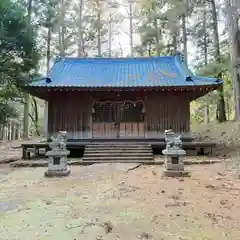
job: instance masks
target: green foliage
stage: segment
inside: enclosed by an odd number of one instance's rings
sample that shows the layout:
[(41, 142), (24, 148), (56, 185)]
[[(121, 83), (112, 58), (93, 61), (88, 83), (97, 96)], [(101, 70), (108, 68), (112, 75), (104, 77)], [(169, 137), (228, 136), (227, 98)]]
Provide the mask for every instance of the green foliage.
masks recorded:
[[(221, 57), (221, 62), (219, 63), (213, 60), (209, 62), (207, 66), (204, 66), (201, 62), (197, 67), (197, 75), (217, 77), (220, 76), (224, 82), (224, 92), (226, 112), (228, 120), (233, 119), (234, 105), (232, 87), (233, 89), (231, 76), (229, 67), (230, 65), (230, 58), (228, 54)], [(193, 120), (199, 123), (203, 123), (204, 121), (205, 109), (205, 105), (207, 101), (208, 105), (210, 116), (209, 115), (210, 121), (214, 121), (215, 118), (216, 106), (219, 100), (219, 94), (215, 91), (197, 100), (193, 103), (192, 110), (193, 108), (192, 117)]]
[(9, 118), (12, 118), (17, 117), (17, 113), (15, 108), (11, 107), (8, 103), (0, 102), (0, 125), (3, 124), (5, 124)]
[(8, 118), (15, 115), (13, 109), (8, 105), (10, 100), (15, 100), (22, 97), (22, 92), (18, 86), (22, 85), (25, 81), (29, 80), (31, 72), (36, 68), (39, 58), (38, 52), (37, 52), (35, 39), (36, 33), (32, 27), (28, 24), (26, 16), (24, 16), (24, 10), (17, 4), (9, 0), (1, 0), (0, 3), (0, 82), (1, 86), (0, 93), (0, 100), (1, 116), (0, 123), (4, 122)]
[(139, 54), (148, 55), (148, 49), (151, 48), (151, 55), (154, 55), (159, 47), (161, 55), (170, 55), (175, 53), (175, 51), (178, 47), (179, 42), (181, 41), (180, 36), (180, 16), (187, 13), (188, 9), (184, 1), (178, 0), (170, 0), (166, 1), (162, 0), (153, 0), (149, 1), (143, 0), (141, 8), (142, 21), (138, 30), (141, 40), (141, 45), (137, 46), (136, 50)]
[(2, 73), (7, 73), (9, 77), (18, 77), (20, 73), (24, 72), (28, 72), (36, 66), (38, 59), (36, 48), (36, 44), (35, 40), (36, 34), (31, 27), (28, 25), (26, 17), (24, 17), (24, 13), (20, 7), (16, 4), (14, 4), (8, 0), (4, 0), (0, 2), (0, 21), (1, 28), (0, 41), (0, 54), (1, 58), (0, 71)]

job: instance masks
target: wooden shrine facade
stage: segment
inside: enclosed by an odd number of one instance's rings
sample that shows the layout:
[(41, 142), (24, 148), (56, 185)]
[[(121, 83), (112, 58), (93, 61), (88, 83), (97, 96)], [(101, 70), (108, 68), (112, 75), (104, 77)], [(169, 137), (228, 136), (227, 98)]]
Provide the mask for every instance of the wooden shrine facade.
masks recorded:
[(142, 90), (136, 91), (80, 91), (48, 91), (48, 120), (47, 127), (49, 136), (54, 135), (60, 130), (68, 132), (68, 139), (74, 139), (109, 138), (115, 139), (124, 138), (162, 138), (165, 130), (170, 128), (179, 133), (184, 135), (188, 135), (190, 128), (190, 103), (193, 97), (202, 94), (206, 91), (200, 90), (196, 91), (146, 91)]

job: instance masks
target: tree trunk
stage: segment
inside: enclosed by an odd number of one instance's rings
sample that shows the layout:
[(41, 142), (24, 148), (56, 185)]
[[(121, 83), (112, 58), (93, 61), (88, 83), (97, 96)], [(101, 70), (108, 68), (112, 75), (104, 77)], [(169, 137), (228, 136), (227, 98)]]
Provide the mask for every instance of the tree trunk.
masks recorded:
[(158, 21), (157, 17), (156, 8), (157, 8), (156, 3), (152, 3), (152, 13), (154, 13), (150, 15), (152, 19), (154, 26), (154, 28), (156, 32), (155, 39), (156, 37), (156, 55), (159, 56), (160, 56), (161, 49), (160, 48), (160, 40), (161, 36), (160, 29), (158, 25)]
[(187, 41), (187, 37), (186, 22), (186, 15), (184, 14), (181, 16), (182, 20), (182, 26), (183, 42), (184, 58), (186, 64), (188, 64), (188, 56)]
[(32, 7), (33, 3), (33, 0), (28, 0), (27, 9), (27, 18), (28, 24), (31, 24), (32, 15), (32, 11), (33, 5)]
[(101, 11), (100, 0), (97, 0), (97, 43), (98, 57), (101, 57), (102, 54), (101, 49), (101, 30), (102, 26), (101, 21)]
[(108, 50), (109, 52), (108, 55), (110, 59), (112, 55), (112, 15), (113, 14), (109, 13), (109, 40), (108, 45), (109, 43)]
[(29, 130), (29, 94), (27, 93), (25, 93), (24, 100), (24, 112), (23, 127), (23, 139), (27, 140), (29, 136), (28, 132)]
[(133, 3), (129, 2), (129, 25), (130, 41), (130, 56), (133, 57), (133, 15), (132, 4)]
[(65, 50), (66, 46), (65, 41), (65, 10), (65, 2), (64, 0), (60, 0), (59, 3), (59, 20), (58, 24), (59, 24), (58, 34), (59, 48), (59, 53), (61, 57), (65, 56)]
[(153, 54), (151, 54), (152, 47), (150, 43), (148, 46), (148, 55), (149, 57)]
[[(28, 136), (29, 126), (29, 103), (30, 99), (29, 97), (29, 93), (25, 93), (24, 100), (24, 110), (23, 127), (23, 137), (26, 141), (28, 139), (29, 135)], [(28, 0), (27, 9), (27, 20), (29, 25), (31, 24), (32, 10), (32, 0)], [(29, 78), (28, 80), (30, 80)]]
[[(204, 4), (203, 17), (203, 22), (204, 38), (204, 63), (205, 67), (207, 66), (208, 62), (208, 46), (207, 37), (206, 20), (206, 11), (205, 6)], [(209, 109), (208, 97), (206, 94), (205, 98), (204, 113), (204, 123), (207, 124), (210, 122)]]
[(156, 30), (156, 55), (159, 56), (160, 56), (161, 52), (160, 45), (160, 31), (157, 20), (156, 18), (154, 21), (154, 26)]
[(51, 43), (52, 31), (51, 26), (48, 26), (47, 33), (47, 44), (46, 59), (46, 72), (48, 73), (50, 69), (51, 52)]
[(118, 32), (118, 41), (120, 52), (120, 56), (123, 57), (123, 50), (120, 38), (120, 34)]
[(100, 18), (100, 13), (98, 13), (98, 23), (97, 36), (98, 34), (97, 38), (97, 42), (98, 56), (101, 57), (101, 31), (100, 22), (101, 16)]
[[(214, 46), (215, 58), (217, 62), (221, 63), (220, 47), (219, 40), (218, 24), (217, 19), (217, 14), (215, 0), (211, 0), (212, 14), (213, 26), (214, 42)], [(226, 121), (225, 102), (224, 97), (224, 92), (223, 85), (221, 85), (218, 90), (219, 94), (219, 100), (217, 106), (216, 119), (220, 122)], [(221, 72), (218, 77), (222, 78), (222, 76)]]
[(33, 112), (32, 116), (30, 113), (29, 116), (31, 119), (33, 123), (35, 129), (35, 133), (38, 135), (36, 136), (40, 136), (40, 133), (38, 124), (39, 120), (38, 113), (38, 107), (37, 103), (36, 98), (33, 97), (32, 100), (32, 108)]
[(78, 24), (78, 57), (82, 56), (84, 55), (83, 48), (83, 33), (82, 24), (83, 8), (84, 0), (79, 0), (79, 9)]
[(230, 99), (226, 98), (226, 115), (228, 120), (230, 120), (230, 115), (231, 117), (230, 111), (231, 111), (230, 107), (229, 100)]
[(238, 19), (235, 12), (234, 11), (237, 5), (236, 1), (232, 0), (227, 0), (226, 2), (227, 16), (229, 32), (229, 39), (230, 44), (229, 48), (231, 56), (231, 69), (233, 81), (233, 88), (235, 107), (235, 118), (236, 120), (240, 120), (240, 78), (239, 74), (240, 74), (239, 70), (239, 66), (240, 60), (239, 62), (240, 54), (240, 32), (238, 24)]
[[(47, 38), (47, 43), (46, 60), (46, 75), (48, 74), (50, 69), (51, 51), (51, 47), (52, 33), (52, 29), (51, 18), (48, 19)], [(48, 136), (48, 101), (45, 101), (44, 106), (44, 131), (45, 137), (47, 140)], [(35, 123), (35, 127), (37, 135), (39, 134), (38, 121), (36, 125)], [(38, 108), (36, 108), (37, 113), (38, 115)], [(36, 103), (35, 101), (34, 103)]]
[(175, 32), (174, 35), (172, 37), (173, 53), (173, 55), (177, 55), (176, 54), (178, 50), (176, 49), (178, 48), (177, 45), (177, 36)]

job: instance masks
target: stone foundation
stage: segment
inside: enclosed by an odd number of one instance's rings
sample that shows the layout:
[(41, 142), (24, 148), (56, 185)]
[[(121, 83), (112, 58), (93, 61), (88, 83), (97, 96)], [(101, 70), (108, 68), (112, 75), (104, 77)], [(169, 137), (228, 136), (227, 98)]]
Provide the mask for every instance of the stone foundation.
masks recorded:
[(64, 170), (47, 170), (44, 174), (45, 177), (62, 177), (67, 176), (71, 173), (71, 169), (68, 167)]
[(185, 171), (181, 171), (167, 170), (165, 168), (164, 172), (164, 176), (169, 177), (189, 177), (191, 176), (189, 172)]
[(52, 177), (57, 176), (55, 177), (67, 176), (69, 175), (71, 171), (67, 164), (67, 156), (71, 153), (67, 150), (51, 150), (46, 153), (46, 155), (48, 158), (48, 170), (43, 174), (47, 177)]
[(161, 152), (163, 153), (165, 157), (164, 162), (165, 168), (164, 172), (164, 176), (171, 177), (180, 177), (189, 176), (189, 173), (186, 171), (184, 171), (184, 157), (186, 154), (187, 153), (183, 150), (178, 148), (168, 148), (170, 149), (165, 149)]

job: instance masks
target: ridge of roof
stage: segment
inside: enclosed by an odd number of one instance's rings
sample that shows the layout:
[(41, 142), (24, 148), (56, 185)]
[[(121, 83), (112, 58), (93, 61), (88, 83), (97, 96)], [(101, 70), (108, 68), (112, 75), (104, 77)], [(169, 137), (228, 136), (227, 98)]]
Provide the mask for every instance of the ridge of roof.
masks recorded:
[(151, 60), (149, 61), (156, 59), (168, 59), (170, 60), (175, 58), (179, 56), (177, 55), (172, 55), (170, 56), (149, 56), (131, 57), (62, 57), (60, 56), (56, 57), (56, 58), (54, 62), (57, 62), (63, 60), (63, 61), (72, 60), (76, 60), (93, 61), (108, 61), (106, 62), (113, 61), (121, 61), (138, 60)]

